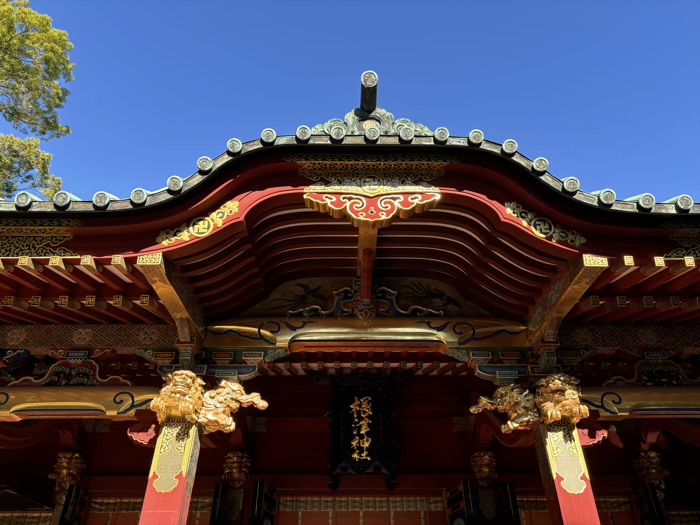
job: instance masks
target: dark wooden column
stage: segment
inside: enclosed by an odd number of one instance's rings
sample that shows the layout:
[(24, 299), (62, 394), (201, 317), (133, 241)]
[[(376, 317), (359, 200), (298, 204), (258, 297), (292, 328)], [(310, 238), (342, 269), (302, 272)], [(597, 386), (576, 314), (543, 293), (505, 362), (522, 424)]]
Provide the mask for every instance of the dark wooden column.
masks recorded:
[(87, 503), (87, 493), (81, 483), (81, 476), (87, 466), (85, 460), (80, 452), (70, 451), (58, 452), (57, 459), (53, 472), (48, 476), (57, 482), (53, 493), (53, 501), (55, 505), (51, 525), (73, 525), (81, 522)]
[(249, 474), (251, 462), (250, 457), (245, 451), (230, 452), (225, 456), (223, 481), (216, 485), (212, 506), (210, 525), (237, 525), (243, 523), (244, 509), (244, 504), (246, 500), (246, 489), (248, 485)]
[(641, 450), (639, 456), (633, 465), (639, 474), (640, 486), (637, 498), (637, 510), (639, 514), (639, 520), (642, 525), (667, 525), (668, 521), (666, 516), (664, 479), (669, 473), (663, 469), (660, 453), (652, 450)]

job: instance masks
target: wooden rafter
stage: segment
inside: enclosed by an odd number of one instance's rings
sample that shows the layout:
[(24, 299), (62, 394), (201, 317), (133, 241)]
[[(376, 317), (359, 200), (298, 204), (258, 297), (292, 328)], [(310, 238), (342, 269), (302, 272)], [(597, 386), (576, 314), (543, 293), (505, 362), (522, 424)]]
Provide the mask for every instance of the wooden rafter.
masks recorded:
[(138, 256), (137, 266), (152, 287), (175, 322), (180, 341), (202, 340), (204, 332), (204, 317), (199, 307), (186, 290), (184, 284), (171, 277), (162, 253), (151, 254)]
[(556, 277), (542, 295), (540, 299), (530, 311), (527, 319), (528, 337), (536, 351), (539, 349), (540, 345), (556, 343), (559, 327), (562, 321), (601, 274), (609, 267), (607, 258), (584, 254), (576, 266), (566, 275)]

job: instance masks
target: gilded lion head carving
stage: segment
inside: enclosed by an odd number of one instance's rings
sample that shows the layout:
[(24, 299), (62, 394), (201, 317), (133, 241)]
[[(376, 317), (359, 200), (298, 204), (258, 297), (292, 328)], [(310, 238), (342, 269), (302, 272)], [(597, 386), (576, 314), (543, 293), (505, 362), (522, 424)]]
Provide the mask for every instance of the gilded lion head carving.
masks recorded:
[(536, 402), (544, 422), (548, 424), (559, 421), (576, 425), (580, 420), (589, 416), (589, 411), (587, 407), (581, 404), (579, 379), (560, 373), (555, 373), (540, 380), (536, 383), (537, 389)]
[(204, 382), (191, 371), (187, 370), (178, 370), (166, 377), (166, 381), (158, 396), (151, 403), (150, 407), (157, 415), (160, 425), (171, 419), (183, 419), (191, 423), (196, 423), (198, 416), (203, 404), (204, 394), (203, 388)]

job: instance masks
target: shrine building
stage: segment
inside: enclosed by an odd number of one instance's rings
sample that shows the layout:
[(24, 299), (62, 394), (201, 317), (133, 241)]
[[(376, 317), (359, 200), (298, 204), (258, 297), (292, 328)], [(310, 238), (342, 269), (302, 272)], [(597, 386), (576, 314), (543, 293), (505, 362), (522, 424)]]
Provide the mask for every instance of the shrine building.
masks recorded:
[[(127, 199), (100, 190), (89, 202), (62, 190), (49, 202), (22, 191), (11, 201), (0, 201), (0, 525), (573, 525), (700, 524), (700, 207), (688, 194), (660, 203), (649, 193), (622, 199), (611, 189), (584, 191), (585, 181), (554, 176), (546, 158), (520, 151), (516, 141), (492, 142), (479, 130), (432, 129), (377, 107), (378, 76), (369, 70), (361, 76), (360, 105), (345, 116), (282, 137), (269, 128), (248, 143), (232, 137), (218, 156), (198, 158), (193, 176), (170, 177), (162, 190), (135, 189)], [(593, 151), (581, 151), (579, 161), (597, 170)]]

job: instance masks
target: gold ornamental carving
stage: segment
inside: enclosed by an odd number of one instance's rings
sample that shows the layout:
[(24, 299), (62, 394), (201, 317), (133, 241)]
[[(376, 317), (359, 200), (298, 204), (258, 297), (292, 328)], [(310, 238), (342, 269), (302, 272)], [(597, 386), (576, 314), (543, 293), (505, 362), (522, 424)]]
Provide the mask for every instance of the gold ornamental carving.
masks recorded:
[(195, 425), (184, 419), (169, 419), (161, 428), (155, 451), (149, 478), (153, 480), (153, 486), (156, 491), (162, 493), (172, 492), (179, 484), (178, 475), (186, 480), (193, 479), (197, 463), (192, 463), (191, 459), (198, 456), (200, 446), (198, 430)]
[(664, 477), (668, 476), (668, 471), (663, 468), (662, 463), (661, 456), (658, 452), (650, 450), (641, 450), (639, 456), (634, 462), (634, 466), (640, 477), (644, 481), (650, 483), (658, 483), (662, 482)]
[(479, 480), (494, 479), (498, 477), (496, 466), (496, 461), (492, 452), (486, 451), (474, 452), (470, 459), (470, 465), (476, 479)]
[(148, 254), (142, 255), (137, 256), (137, 266), (160, 266), (163, 261), (163, 256), (161, 252)]
[(243, 451), (236, 451), (227, 453), (224, 460), (224, 479), (232, 484), (236, 488), (242, 487), (249, 478), (249, 474), (251, 466), (251, 460), (249, 455)]
[(672, 222), (664, 225), (664, 227), (673, 230), (668, 238), (680, 246), (663, 255), (667, 258), (689, 257), (700, 258), (700, 226), (691, 222)]
[(540, 417), (535, 404), (535, 399), (532, 393), (518, 385), (512, 384), (497, 388), (492, 398), (481, 396), (478, 403), (470, 408), (471, 413), (476, 414), (484, 410), (496, 410), (499, 412), (506, 413), (508, 417), (508, 421), (501, 426), (501, 430), (504, 434), (508, 434), (516, 430), (526, 430), (531, 428), (536, 423), (540, 421)]
[(581, 420), (589, 416), (589, 409), (580, 401), (581, 392), (578, 379), (561, 373), (555, 373), (542, 379), (536, 383), (536, 392), (534, 396), (528, 390), (517, 384), (513, 384), (500, 387), (495, 390), (493, 397), (480, 396), (478, 403), (470, 408), (471, 413), (476, 414), (484, 410), (494, 410), (507, 414), (509, 420), (500, 428), (505, 435), (515, 430), (529, 430), (536, 424), (540, 422), (547, 424), (560, 422), (575, 425)]
[(245, 407), (253, 405), (260, 410), (265, 410), (269, 404), (261, 398), (260, 394), (255, 392), (247, 394), (241, 384), (228, 381), (222, 381), (219, 387), (204, 394), (203, 404), (199, 414), (198, 422), (204, 434), (217, 431), (234, 432), (236, 425), (232, 415), (238, 411), (241, 406)]
[(151, 403), (150, 408), (156, 413), (158, 421), (162, 426), (170, 420), (183, 420), (191, 424), (196, 424), (203, 405), (204, 399), (203, 381), (192, 372), (187, 370), (177, 370), (166, 378), (166, 382), (159, 394)]
[(559, 421), (575, 425), (581, 420), (589, 416), (588, 407), (582, 404), (580, 398), (581, 392), (578, 379), (565, 374), (557, 373), (548, 376), (537, 383), (537, 392), (535, 400), (542, 420), (545, 424), (551, 424)]
[(460, 162), (459, 158), (447, 156), (433, 155), (340, 155), (323, 154), (319, 155), (294, 155), (284, 159), (289, 162), (293, 162), (300, 165), (299, 174), (314, 181), (318, 181), (324, 178), (329, 180), (331, 184), (343, 185), (340, 181), (351, 179), (359, 180), (368, 174), (382, 175), (392, 181), (397, 181), (402, 178), (409, 176), (414, 179), (429, 180), (444, 175), (444, 167), (449, 164)]
[(541, 431), (546, 434), (546, 450), (553, 479), (567, 492), (571, 494), (580, 494), (584, 492), (587, 486), (586, 479), (590, 479), (575, 425), (560, 421), (547, 425), (543, 425)]
[(82, 474), (86, 468), (86, 462), (82, 455), (78, 452), (59, 452), (57, 456), (57, 461), (52, 472), (49, 474), (49, 478), (55, 480), (57, 484), (75, 484), (79, 482)]
[(323, 155), (311, 157), (295, 156), (285, 159), (300, 165), (299, 174), (315, 182), (303, 190), (306, 207), (329, 214), (335, 218), (348, 217), (355, 227), (381, 228), (389, 225), (396, 217), (407, 218), (416, 213), (421, 213), (437, 206), (440, 198), (440, 189), (425, 182), (443, 174), (445, 165), (452, 161), (448, 158), (425, 156), (397, 156), (384, 158), (379, 156)]
[(218, 431), (233, 432), (236, 428), (233, 416), (241, 407), (254, 406), (262, 411), (268, 407), (268, 403), (261, 398), (260, 394), (254, 392), (247, 394), (241, 384), (230, 381), (222, 381), (218, 388), (205, 392), (203, 388), (204, 382), (191, 371), (187, 370), (178, 370), (166, 377), (166, 383), (157, 397), (152, 400), (150, 407), (156, 414), (159, 422), (162, 426), (171, 420), (182, 421), (192, 424), (198, 424), (204, 434)]
[(194, 218), (188, 223), (183, 223), (177, 228), (161, 231), (155, 241), (165, 246), (171, 245), (178, 241), (187, 242), (194, 239), (206, 237), (210, 234), (217, 228), (221, 228), (228, 218), (235, 215), (238, 211), (239, 207), (239, 201), (228, 201), (219, 208), (208, 215)]
[(67, 257), (78, 255), (62, 245), (73, 237), (71, 230), (82, 223), (78, 220), (15, 219), (0, 220), (0, 257), (17, 257), (26, 256), (43, 257), (60, 256)]
[(269, 405), (256, 393), (247, 394), (240, 384), (227, 381), (223, 381), (217, 389), (205, 392), (203, 388), (204, 382), (190, 370), (177, 370), (166, 378), (165, 384), (157, 397), (152, 400), (150, 407), (156, 414), (161, 427), (149, 477), (152, 481), (154, 489), (159, 492), (170, 492), (177, 487), (181, 479), (186, 480), (186, 492), (191, 492), (200, 444), (199, 434), (217, 431), (231, 432), (235, 430), (233, 415), (242, 406), (253, 405), (260, 409), (265, 409)]
[(516, 202), (508, 202), (504, 205), (508, 214), (520, 219), (524, 227), (529, 228), (537, 237), (548, 239), (554, 242), (565, 243), (576, 247), (580, 246), (586, 242), (585, 237), (578, 231), (566, 229), (547, 218), (529, 210), (524, 209), (522, 205)]
[(609, 265), (608, 259), (606, 257), (596, 256), (589, 254), (583, 254), (583, 263), (585, 267), (608, 267)]

